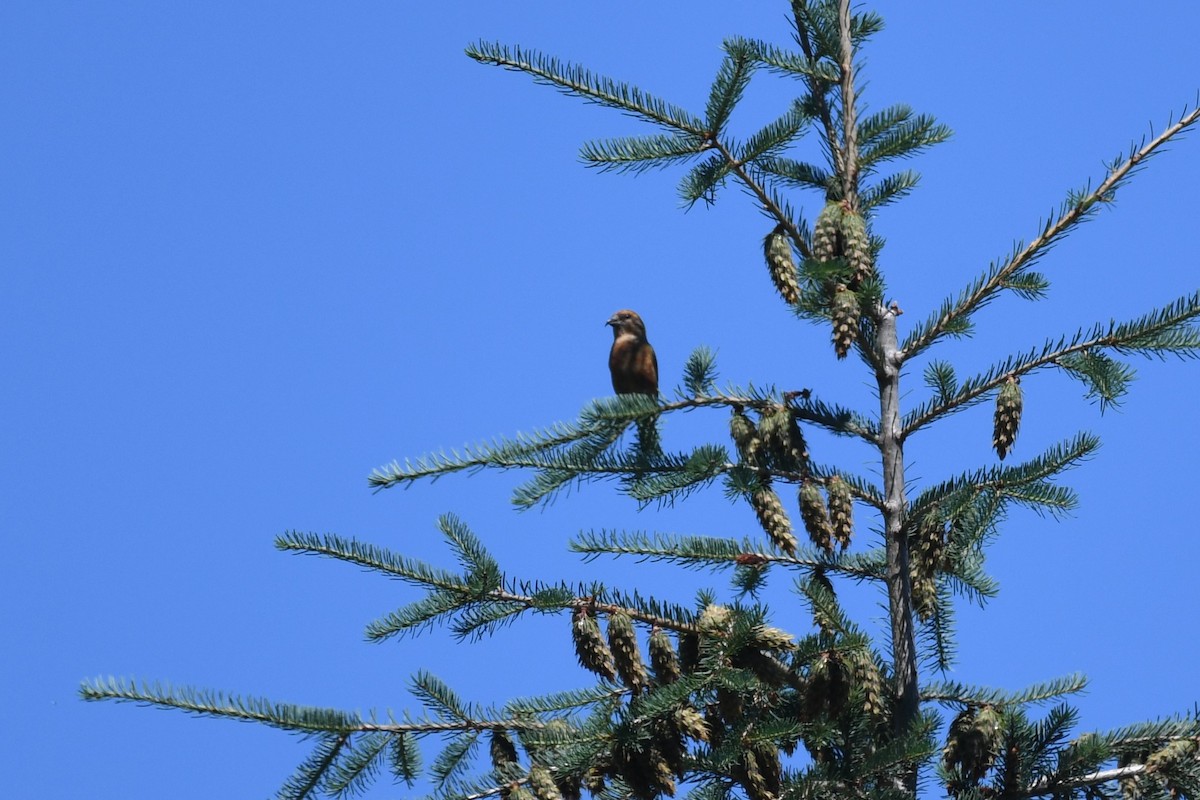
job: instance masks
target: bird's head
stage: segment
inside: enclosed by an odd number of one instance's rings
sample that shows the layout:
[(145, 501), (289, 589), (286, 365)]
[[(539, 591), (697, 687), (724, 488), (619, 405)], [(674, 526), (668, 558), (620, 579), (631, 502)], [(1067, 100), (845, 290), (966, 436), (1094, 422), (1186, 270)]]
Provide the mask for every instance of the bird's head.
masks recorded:
[(624, 334), (632, 334), (644, 339), (646, 335), (646, 329), (643, 321), (637, 313), (631, 310), (624, 309), (616, 312), (607, 320), (605, 324), (612, 327), (614, 332), (614, 337), (618, 337)]

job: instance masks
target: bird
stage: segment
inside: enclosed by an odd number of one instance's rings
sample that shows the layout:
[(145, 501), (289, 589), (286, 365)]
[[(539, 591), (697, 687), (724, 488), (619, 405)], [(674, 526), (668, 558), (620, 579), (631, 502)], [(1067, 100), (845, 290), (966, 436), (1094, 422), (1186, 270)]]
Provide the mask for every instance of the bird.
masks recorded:
[[(609, 364), (613, 388), (618, 395), (641, 394), (658, 399), (658, 370), (656, 354), (647, 339), (645, 325), (640, 315), (630, 309), (623, 309), (614, 313), (605, 324), (613, 328), (614, 339), (609, 358)], [(637, 452), (644, 458), (651, 458), (661, 453), (657, 424), (657, 414), (637, 420)]]
[(610, 351), (609, 364), (613, 389), (618, 394), (643, 394), (657, 397), (658, 393), (658, 367), (655, 351), (647, 340), (645, 324), (638, 313), (624, 308), (614, 313), (605, 324), (613, 328), (614, 340)]

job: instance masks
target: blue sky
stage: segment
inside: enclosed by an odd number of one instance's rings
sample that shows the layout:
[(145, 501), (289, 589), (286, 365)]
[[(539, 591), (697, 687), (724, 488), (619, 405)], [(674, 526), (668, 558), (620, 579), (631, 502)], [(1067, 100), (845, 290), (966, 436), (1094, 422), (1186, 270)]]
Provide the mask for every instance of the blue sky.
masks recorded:
[[(541, 511), (513, 512), (508, 498), (522, 475), (486, 473), (372, 495), (365, 475), (384, 462), (572, 418), (590, 399), (607, 394), (608, 314), (630, 306), (645, 316), (668, 390), (695, 346), (716, 348), (722, 381), (771, 383), (870, 408), (866, 373), (856, 361), (835, 362), (824, 330), (796, 322), (772, 293), (760, 255), (767, 223), (732, 186), (713, 208), (680, 209), (673, 171), (634, 178), (589, 172), (576, 157), (583, 140), (645, 131), (633, 121), (468, 60), (461, 49), (479, 38), (543, 48), (700, 111), (727, 34), (784, 40), (783, 3), (694, 4), (430, 3), (75, 3), (15, 0), (0, 7), (0, 350), (7, 381), (0, 399), (0, 518), (7, 550), (0, 568), (6, 790), (11, 797), (269, 797), (309, 750), (278, 731), (76, 699), (80, 679), (117, 674), (358, 710), (411, 708), (406, 677), (427, 667), (475, 702), (586, 684), (572, 658), (566, 618), (533, 618), (479, 644), (457, 645), (437, 631), (415, 641), (366, 644), (363, 626), (415, 597), (411, 589), (332, 561), (281, 555), (271, 543), (284, 530), (339, 532), (451, 567), (433, 526), (438, 514), (454, 510), (490, 545), (510, 574), (534, 578), (594, 578), (687, 603), (699, 585), (726, 589), (728, 580), (617, 560), (583, 565), (564, 546), (577, 531), (602, 527), (740, 536), (756, 532), (751, 512), (713, 491), (677, 508), (640, 510), (605, 484), (586, 485)], [(915, 321), (1009, 250), (1074, 188), (1197, 96), (1200, 8), (1192, 3), (1111, 3), (886, 3), (875, 5), (889, 25), (863, 55), (869, 108), (905, 102), (951, 126), (955, 138), (912, 163), (925, 177), (915, 195), (878, 215), (889, 291)], [(1013, 458), (1026, 458), (1083, 428), (1104, 438), (1100, 456), (1069, 475), (1082, 507), (1062, 523), (1014, 510), (989, 556), (1003, 593), (985, 610), (962, 606), (956, 680), (1014, 688), (1080, 670), (1093, 680), (1079, 703), (1087, 729), (1187, 711), (1197, 700), (1195, 461), (1200, 364), (1138, 362), (1139, 380), (1122, 408), (1101, 415), (1064, 376), (1046, 373), (1025, 381), (1026, 416)], [(1082, 325), (1134, 316), (1197, 289), (1196, 224), (1200, 145), (1194, 133), (1151, 162), (1116, 203), (1057, 247), (1041, 266), (1055, 284), (1046, 303), (1002, 299), (979, 317), (979, 336), (941, 349), (963, 373)], [(919, 484), (993, 461), (990, 408), (980, 407), (912, 442), (909, 476)], [(762, 75), (733, 120), (746, 133), (786, 108), (790, 85)], [(723, 414), (668, 420), (667, 445), (723, 438)], [(871, 475), (869, 452), (818, 438), (825, 457)], [(803, 632), (807, 622), (777, 575), (776, 625)], [(878, 594), (846, 589), (867, 625), (881, 620)], [(907, 379), (909, 403), (924, 397), (918, 368)], [(383, 783), (371, 796), (406, 796)], [(812, 217), (815, 198), (794, 198)]]

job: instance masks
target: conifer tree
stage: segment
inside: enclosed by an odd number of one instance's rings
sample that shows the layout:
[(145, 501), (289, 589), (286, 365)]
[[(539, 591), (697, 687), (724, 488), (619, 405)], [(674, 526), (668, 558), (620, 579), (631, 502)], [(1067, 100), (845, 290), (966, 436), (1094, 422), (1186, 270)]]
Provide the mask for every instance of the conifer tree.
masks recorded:
[[(375, 640), (444, 626), (457, 636), (490, 635), (529, 612), (562, 616), (562, 648), (572, 648), (582, 669), (579, 689), (479, 708), (427, 671), (412, 677), (412, 692), (426, 711), (383, 721), (351, 713), (115, 679), (86, 682), (80, 691), (89, 700), (126, 700), (269, 725), (315, 740), (315, 748), (278, 793), (285, 798), (341, 796), (363, 789), (384, 770), (414, 785), (425, 756), (437, 798), (653, 798), (684, 793), (697, 800), (914, 796), (917, 791), (967, 798), (1088, 797), (1200, 797), (1200, 713), (1105, 731), (1079, 731), (1077, 712), (1064, 698), (1085, 687), (1077, 675), (1007, 692), (940, 680), (953, 645), (953, 594), (982, 599), (995, 593), (983, 556), (1007, 507), (1069, 510), (1076, 496), (1056, 479), (1097, 449), (1097, 437), (1079, 432), (1016, 464), (1014, 458), (922, 486), (906, 478), (905, 444), (931, 426), (972, 406), (994, 405), (992, 443), (1000, 460), (1039, 445), (1018, 439), (1023, 407), (1021, 385), (1055, 369), (1079, 381), (1102, 405), (1116, 402), (1129, 388), (1132, 356), (1200, 355), (1200, 293), (1187, 295), (1134, 319), (1051, 335), (980, 372), (962, 377), (934, 352), (946, 339), (967, 336), (986, 305), (1006, 293), (1039, 300), (1050, 284), (1035, 268), (1051, 247), (1112, 199), (1137, 168), (1200, 118), (1194, 108), (1112, 162), (1098, 185), (1073, 192), (1037, 233), (903, 332), (885, 284), (889, 262), (871, 220), (916, 187), (916, 172), (883, 170), (948, 138), (947, 127), (902, 105), (860, 115), (857, 53), (883, 27), (880, 17), (841, 0), (792, 0), (790, 47), (730, 37), (705, 107), (699, 114), (539, 52), (481, 42), (468, 48), (471, 59), (520, 72), (575, 97), (632, 115), (655, 127), (655, 134), (586, 143), (584, 161), (618, 173), (685, 166), (678, 188), (687, 202), (714, 202), (722, 186), (741, 186), (762, 209), (767, 286), (805, 322), (823, 326), (844, 369), (865, 368), (876, 390), (871, 410), (832, 404), (814, 390), (716, 386), (714, 353), (701, 346), (691, 354), (675, 398), (628, 395), (596, 399), (572, 422), (453, 453), (437, 453), (379, 468), (370, 483), (384, 489), (480, 468), (527, 470), (531, 477), (515, 491), (517, 506), (535, 507), (582, 480), (617, 477), (619, 490), (642, 504), (718, 489), (752, 508), (763, 534), (738, 539), (604, 531), (580, 533), (568, 546), (584, 556), (627, 555), (734, 575), (730, 597), (704, 592), (693, 603), (595, 583), (547, 582), (503, 568), (462, 520), (447, 514), (437, 524), (461, 570), (445, 570), (358, 540), (289, 531), (276, 540), (280, 550), (338, 558), (421, 588), (425, 596), (369, 626)], [(727, 123), (750, 81), (764, 72), (790, 79), (799, 93), (783, 114), (746, 138), (733, 137)], [(712, 443), (674, 451), (669, 437), (622, 437), (626, 429), (695, 409), (709, 415)], [(829, 463), (806, 443), (805, 430), (824, 430), (860, 441), (874, 453), (877, 479)], [(878, 637), (846, 615), (837, 594), (849, 582), (873, 582), (886, 593), (889, 627)], [(794, 580), (809, 625), (784, 631), (771, 623), (782, 615), (755, 601), (755, 590), (774, 571)], [(906, 368), (924, 362), (925, 394), (901, 383)]]

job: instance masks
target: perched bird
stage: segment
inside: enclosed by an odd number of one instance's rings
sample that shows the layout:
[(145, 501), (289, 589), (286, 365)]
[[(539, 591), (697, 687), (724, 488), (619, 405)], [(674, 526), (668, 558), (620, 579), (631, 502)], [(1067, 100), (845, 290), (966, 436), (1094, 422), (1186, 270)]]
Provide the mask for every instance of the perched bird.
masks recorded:
[(615, 312), (605, 324), (613, 327), (614, 339), (609, 358), (609, 364), (613, 388), (617, 394), (642, 394), (658, 396), (658, 369), (655, 351), (647, 340), (644, 322), (636, 312), (626, 309)]
[[(612, 315), (605, 324), (613, 327), (613, 343), (608, 355), (608, 369), (612, 374), (613, 389), (618, 394), (643, 394), (658, 398), (658, 357), (654, 355), (654, 349), (646, 339), (646, 325), (636, 312), (625, 308)], [(658, 414), (651, 417), (643, 417), (637, 421), (637, 451), (647, 458), (663, 452), (658, 440)]]

